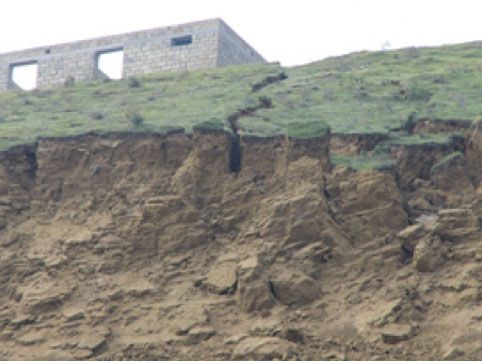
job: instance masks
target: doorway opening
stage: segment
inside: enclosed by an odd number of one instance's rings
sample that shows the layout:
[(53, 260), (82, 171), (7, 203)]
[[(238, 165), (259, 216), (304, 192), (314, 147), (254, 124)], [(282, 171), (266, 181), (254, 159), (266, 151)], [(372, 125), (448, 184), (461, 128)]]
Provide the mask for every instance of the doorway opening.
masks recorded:
[(96, 61), (97, 63), (97, 69), (100, 73), (102, 75), (109, 79), (116, 80), (122, 79), (123, 73), (123, 69), (124, 53), (123, 48), (117, 48), (98, 52)]
[(37, 87), (38, 67), (37, 61), (30, 61), (32, 62), (27, 62), (15, 64), (10, 64), (10, 80), (13, 87), (17, 87), (23, 90), (32, 90)]

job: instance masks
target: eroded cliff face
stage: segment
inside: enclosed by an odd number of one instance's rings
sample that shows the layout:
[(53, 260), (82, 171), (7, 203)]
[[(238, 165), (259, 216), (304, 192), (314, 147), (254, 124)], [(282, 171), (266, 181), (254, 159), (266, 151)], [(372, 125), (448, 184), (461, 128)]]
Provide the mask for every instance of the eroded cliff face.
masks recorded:
[[(329, 158), (330, 136), (310, 140), (241, 138), (239, 172), (232, 172), (232, 139), (226, 133), (112, 135), (40, 140), (35, 148), (18, 148), (0, 158), (0, 360), (266, 360), (346, 360), (424, 360), (455, 359), (463, 354), (466, 360), (480, 360), (482, 256), (480, 247), (476, 154), (480, 146), (478, 128), (473, 129), (467, 139), (474, 144), (454, 166), (413, 173), (404, 178), (397, 170), (358, 172), (331, 166)], [(460, 174), (470, 174), (470, 178), (456, 187), (447, 186)]]

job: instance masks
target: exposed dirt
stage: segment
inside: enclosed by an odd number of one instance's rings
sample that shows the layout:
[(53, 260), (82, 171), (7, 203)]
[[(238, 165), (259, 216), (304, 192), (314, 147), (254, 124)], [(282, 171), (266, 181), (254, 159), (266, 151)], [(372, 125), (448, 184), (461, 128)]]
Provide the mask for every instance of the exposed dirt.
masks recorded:
[(405, 190), (416, 188), (418, 180), (430, 180), (430, 173), (433, 166), (445, 156), (451, 153), (464, 151), (464, 146), (455, 141), (447, 144), (444, 143), (440, 144), (435, 143), (406, 145), (395, 145), (391, 147), (390, 151), (393, 158), (396, 159), (396, 166), (399, 176), (400, 187)]
[(350, 155), (355, 155), (359, 154), (364, 151), (371, 151), (380, 143), (388, 139), (388, 134), (332, 134), (330, 142), (330, 149), (335, 153)]
[(445, 133), (464, 132), (470, 128), (472, 122), (468, 120), (450, 120), (434, 119), (419, 119), (408, 129), (412, 134), (435, 133)]
[[(41, 139), (35, 149), (20, 148), (0, 157), (0, 361), (137, 360), (482, 360), (482, 336), (482, 192), (478, 186), (482, 155), (482, 137), (478, 126), (469, 131), (467, 152), (449, 167), (416, 166), (413, 162), (394, 172), (355, 172), (329, 164), (329, 136), (313, 140), (240, 138), (240, 172), (230, 172), (230, 138), (223, 133), (87, 136), (69, 139)], [(410, 153), (419, 162), (434, 162), (428, 154)], [(396, 175), (408, 168), (406, 179)]]

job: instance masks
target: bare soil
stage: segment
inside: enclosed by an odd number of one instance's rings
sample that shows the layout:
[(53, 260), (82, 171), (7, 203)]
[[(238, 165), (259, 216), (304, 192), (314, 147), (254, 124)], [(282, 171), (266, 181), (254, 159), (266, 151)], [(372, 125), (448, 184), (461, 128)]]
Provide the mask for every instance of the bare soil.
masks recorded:
[(427, 171), (441, 155), (423, 150), (401, 150), (397, 170), (356, 172), (329, 164), (330, 139), (298, 140), (281, 138), (241, 140), (241, 167), (238, 173), (229, 172), (230, 137), (222, 133), (92, 136), (40, 140), (35, 148), (21, 147), (0, 156), (0, 361), (137, 360), (421, 360), (482, 360), (482, 192), (478, 185), (481, 179), (482, 137), (477, 126), (467, 132), (465, 154), (456, 166), (434, 172)]

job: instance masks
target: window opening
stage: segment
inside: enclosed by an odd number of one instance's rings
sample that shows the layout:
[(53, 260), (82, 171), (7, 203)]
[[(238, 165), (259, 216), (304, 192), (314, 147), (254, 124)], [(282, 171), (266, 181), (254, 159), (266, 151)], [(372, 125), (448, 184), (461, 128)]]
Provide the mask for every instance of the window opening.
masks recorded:
[(116, 80), (122, 79), (123, 71), (123, 65), (124, 53), (123, 49), (114, 49), (110, 50), (98, 52), (97, 57), (97, 70), (98, 70), (109, 79)]
[(171, 46), (175, 47), (178, 46), (183, 46), (192, 44), (192, 35), (189, 35), (180, 37), (172, 38), (171, 41)]

